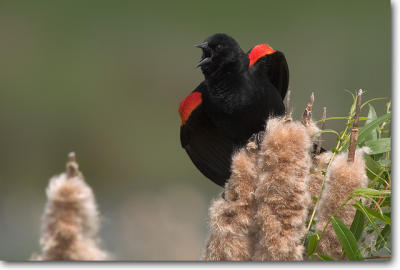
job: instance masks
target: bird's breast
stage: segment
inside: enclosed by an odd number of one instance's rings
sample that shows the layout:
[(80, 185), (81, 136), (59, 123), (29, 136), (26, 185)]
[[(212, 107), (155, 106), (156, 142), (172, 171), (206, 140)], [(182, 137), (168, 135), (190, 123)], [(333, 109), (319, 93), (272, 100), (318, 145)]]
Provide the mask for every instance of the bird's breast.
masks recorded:
[(233, 139), (243, 141), (241, 140), (246, 140), (254, 133), (263, 129), (265, 121), (268, 117), (267, 108), (267, 104), (262, 96), (258, 96), (250, 92), (244, 93), (238, 90), (235, 92), (233, 91), (225, 95), (216, 95), (204, 98), (203, 103), (204, 108), (209, 118), (220, 132)]

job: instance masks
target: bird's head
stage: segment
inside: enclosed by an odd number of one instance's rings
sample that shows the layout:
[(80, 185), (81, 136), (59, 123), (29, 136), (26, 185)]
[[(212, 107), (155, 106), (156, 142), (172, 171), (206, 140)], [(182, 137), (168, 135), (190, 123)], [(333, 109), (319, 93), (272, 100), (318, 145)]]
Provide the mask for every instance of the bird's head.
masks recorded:
[(207, 76), (214, 73), (218, 71), (232, 71), (237, 70), (242, 68), (242, 63), (243, 59), (247, 59), (247, 57), (243, 58), (244, 54), (238, 43), (231, 37), (225, 34), (219, 33), (213, 35), (209, 37), (202, 43), (194, 46), (200, 48), (203, 50), (202, 58), (196, 67), (201, 67), (203, 74)]

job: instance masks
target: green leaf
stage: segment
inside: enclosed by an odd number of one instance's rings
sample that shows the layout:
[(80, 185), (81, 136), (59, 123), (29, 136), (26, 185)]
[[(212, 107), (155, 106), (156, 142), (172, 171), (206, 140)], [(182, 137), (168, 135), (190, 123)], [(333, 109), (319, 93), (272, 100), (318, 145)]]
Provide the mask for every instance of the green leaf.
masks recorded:
[[(347, 116), (343, 117), (328, 117), (324, 119), (320, 119), (321, 120), (316, 121), (316, 123), (319, 123), (323, 121), (324, 120), (326, 121), (331, 120), (347, 120), (350, 118)], [(370, 119), (367, 117), (359, 117), (359, 121), (366, 121)]]
[(321, 120), (316, 121), (316, 123), (322, 122), (323, 120), (327, 121), (328, 120), (346, 120), (348, 119), (347, 115), (346, 117), (330, 117), (323, 119), (319, 119)]
[[(375, 110), (373, 106), (369, 104), (369, 109), (368, 116), (369, 120), (367, 120), (364, 126), (368, 125), (372, 121), (377, 119), (377, 115)], [(366, 140), (376, 140), (378, 137), (378, 133), (377, 129), (373, 129), (370, 134), (367, 135)]]
[(391, 209), (385, 209), (381, 212), (383, 212), (383, 214), (389, 217), (391, 217)]
[(370, 119), (367, 117), (361, 117), (360, 115), (359, 120), (360, 121), (366, 121)]
[(357, 241), (359, 240), (362, 234), (364, 226), (365, 221), (364, 216), (360, 210), (357, 210), (354, 217), (353, 221), (351, 225), (350, 230), (352, 232), (354, 236)]
[(377, 239), (375, 247), (376, 247), (376, 250), (379, 250), (385, 246), (385, 245), (388, 241), (390, 237), (391, 231), (391, 225), (387, 225), (382, 229), (381, 234), (383, 238), (384, 239), (380, 238)]
[(334, 259), (326, 255), (317, 253), (314, 253), (313, 255), (318, 258), (322, 260), (323, 261), (335, 261)]
[(320, 237), (318, 233), (311, 236), (308, 241), (307, 252), (307, 256), (308, 256), (312, 255), (315, 251), (320, 240)]
[[(366, 140), (367, 136), (371, 133), (371, 131), (377, 128), (381, 124), (386, 121), (389, 121), (391, 117), (391, 113), (388, 113), (372, 121), (371, 122), (360, 129), (358, 137), (358, 145), (362, 145), (362, 143)], [(343, 143), (342, 148), (341, 146), (341, 151), (344, 151), (348, 149), (349, 143), (349, 136)]]
[(377, 238), (380, 239), (386, 243), (387, 242), (381, 234), (378, 227), (374, 221), (373, 216), (371, 216), (365, 206), (360, 203), (361, 202), (356, 202), (353, 206), (362, 212), (367, 219), (370, 224), (377, 233), (379, 237)]
[(391, 218), (387, 216), (386, 216), (379, 212), (375, 210), (365, 207), (364, 207), (365, 209), (368, 213), (370, 215), (381, 220), (386, 223), (386, 224), (391, 225)]
[(365, 141), (365, 146), (369, 147), (371, 150), (371, 152), (367, 154), (372, 155), (374, 155), (391, 151), (391, 138), (382, 138), (380, 139), (374, 139), (367, 141)]
[(332, 129), (323, 129), (325, 130), (321, 130), (317, 133), (319, 134), (326, 133), (332, 133), (338, 136), (338, 137), (340, 136), (338, 132)]
[(382, 157), (380, 158), (383, 158), (379, 160), (379, 161), (380, 166), (387, 167), (385, 168), (390, 168), (391, 164), (391, 160), (390, 159), (386, 159)]
[(344, 252), (349, 260), (363, 260), (362, 254), (361, 253), (357, 242), (353, 234), (340, 219), (333, 217), (332, 216), (331, 223), (332, 221), (332, 226), (342, 246), (342, 248)]
[(372, 121), (368, 124), (363, 127), (359, 132), (358, 141), (358, 145), (360, 145), (367, 139), (369, 134), (371, 134), (372, 131), (379, 127), (379, 125), (383, 123), (384, 122), (389, 121), (391, 118), (391, 113), (388, 113)]
[(386, 196), (391, 194), (391, 190), (378, 190), (370, 188), (359, 188), (357, 189), (356, 189), (351, 193), (355, 196), (359, 196), (367, 198), (374, 198), (374, 197), (378, 198), (382, 195)]
[(352, 94), (353, 100), (353, 102), (350, 108), (349, 116), (351, 116), (351, 118), (354, 114), (356, 106), (357, 98), (357, 94), (355, 95)]
[(357, 99), (356, 98), (356, 97), (353, 93), (353, 92), (347, 89), (345, 89), (343, 90), (352, 95), (353, 100)]
[(371, 157), (368, 155), (364, 155), (364, 159), (366, 164), (367, 174), (368, 178), (372, 180), (374, 180), (377, 176), (381, 174), (384, 169)]
[(371, 105), (369, 103), (373, 101), (381, 100), (385, 100), (386, 98), (381, 97), (379, 98), (374, 98), (367, 101), (362, 104), (360, 108), (361, 110), (365, 105), (369, 104), (367, 105)]

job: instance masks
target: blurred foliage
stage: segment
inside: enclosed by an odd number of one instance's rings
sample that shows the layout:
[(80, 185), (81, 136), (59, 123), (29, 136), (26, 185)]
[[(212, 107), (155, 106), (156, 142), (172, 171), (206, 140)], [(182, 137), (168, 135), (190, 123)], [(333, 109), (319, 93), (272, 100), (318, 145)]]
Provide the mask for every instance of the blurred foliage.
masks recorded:
[[(289, 64), (294, 118), (299, 117), (311, 92), (316, 93), (315, 118), (325, 105), (328, 109), (328, 116), (343, 115), (350, 102), (344, 89), (365, 89), (368, 95), (390, 97), (390, 1), (362, 0), (321, 0), (227, 1), (133, 1), (1, 0), (0, 5), (0, 30), (2, 37), (0, 44), (0, 119), (1, 129), (0, 184), (0, 229), (1, 233), (0, 258), (26, 260), (38, 247), (40, 217), (45, 201), (44, 191), (49, 177), (64, 170), (67, 152), (75, 151), (82, 170), (96, 194), (104, 220), (102, 234), (106, 247), (120, 259), (176, 259), (198, 259), (207, 234), (207, 209), (210, 201), (221, 189), (200, 174), (180, 146), (179, 137), (180, 120), (177, 111), (179, 102), (203, 79), (200, 71), (193, 68), (200, 57), (200, 51), (192, 46), (215, 32), (225, 32), (235, 37), (245, 52), (256, 44), (266, 42), (285, 53)], [(327, 134), (323, 147), (330, 148), (336, 143), (334, 135)], [(330, 121), (327, 128), (338, 130), (342, 125), (337, 121)], [(376, 111), (380, 116), (386, 108), (377, 104)], [(169, 242), (180, 239), (175, 249)]]
[[(382, 116), (378, 117), (375, 109), (371, 102), (381, 100), (377, 98), (374, 98), (363, 103), (360, 107), (369, 107), (367, 117), (363, 118), (365, 122), (364, 126), (360, 128), (357, 143), (358, 147), (366, 146), (370, 148), (370, 152), (364, 155), (366, 166), (366, 172), (369, 179), (369, 183), (368, 188), (360, 188), (353, 191), (345, 202), (344, 201), (331, 217), (332, 226), (342, 246), (344, 257), (350, 260), (379, 259), (386, 259), (391, 256), (391, 217), (391, 158), (390, 154), (391, 150), (391, 102), (386, 102), (386, 112)], [(356, 103), (356, 96), (353, 94), (353, 102), (349, 114), (346, 118), (345, 127), (341, 132), (335, 132), (337, 135), (337, 145), (332, 150), (333, 154), (347, 151), (349, 144), (351, 131), (354, 119)], [(314, 226), (311, 226), (307, 237), (305, 241), (307, 250), (307, 257), (322, 260), (334, 260), (324, 254), (320, 254), (316, 253), (319, 241), (323, 236), (325, 229), (321, 232), (316, 232)], [(335, 217), (342, 207), (349, 203), (352, 198), (355, 202), (353, 205), (357, 210), (350, 228), (347, 227), (339, 218)], [(313, 219), (307, 224), (314, 224)]]

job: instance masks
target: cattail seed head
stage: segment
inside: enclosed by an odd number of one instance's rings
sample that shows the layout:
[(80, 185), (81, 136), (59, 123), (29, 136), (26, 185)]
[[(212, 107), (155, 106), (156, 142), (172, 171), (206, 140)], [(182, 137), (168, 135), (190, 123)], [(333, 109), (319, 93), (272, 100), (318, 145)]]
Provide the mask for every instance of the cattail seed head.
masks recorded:
[[(323, 181), (324, 180), (326, 171), (330, 160), (332, 156), (332, 152), (324, 152), (320, 154), (313, 157), (312, 166), (310, 173), (308, 187), (309, 192), (312, 199), (318, 197), (321, 192)], [(314, 208), (316, 202), (312, 202), (310, 205), (310, 209)]]
[[(365, 167), (365, 163), (363, 155), (368, 149), (363, 148), (356, 150), (354, 162), (348, 162), (347, 153), (341, 153), (334, 159), (328, 171), (325, 186), (317, 212), (317, 218), (316, 231), (322, 231), (328, 221), (329, 224), (319, 244), (319, 252), (335, 258), (341, 258), (342, 248), (340, 243), (330, 223), (330, 218), (355, 189), (366, 187), (368, 183)], [(354, 217), (356, 209), (351, 205), (355, 202), (351, 199), (337, 214), (336, 216), (343, 221), (346, 226), (350, 226)]]
[(306, 128), (299, 122), (288, 122), (281, 117), (268, 120), (265, 139), (262, 144), (260, 152), (260, 174), (256, 185), (255, 200), (256, 208), (255, 215), (253, 260), (303, 260), (303, 247), (301, 240), (305, 233), (305, 220), (310, 199), (307, 187), (308, 175), (311, 164), (310, 155), (311, 140)]
[(232, 161), (232, 171), (231, 176), (225, 186), (225, 199), (220, 198), (214, 201), (209, 211), (210, 221), (210, 234), (208, 239), (203, 257), (204, 260), (216, 261), (235, 260), (251, 260), (250, 252), (251, 244), (249, 237), (249, 228), (252, 222), (251, 209), (253, 207), (254, 193), (254, 183), (257, 176), (256, 165), (256, 144), (249, 142), (247, 146), (234, 155)]
[(42, 219), (42, 235), (40, 240), (40, 244), (42, 248), (42, 254), (38, 255), (35, 259), (40, 260), (102, 260), (107, 259), (107, 253), (98, 247), (98, 242), (97, 235), (99, 228), (99, 214), (94, 195), (91, 188), (87, 185), (82, 175), (79, 171), (74, 155), (70, 155), (66, 172), (56, 176), (50, 179), (49, 184), (46, 190), (47, 201)]

